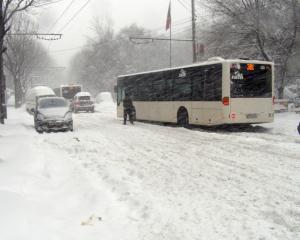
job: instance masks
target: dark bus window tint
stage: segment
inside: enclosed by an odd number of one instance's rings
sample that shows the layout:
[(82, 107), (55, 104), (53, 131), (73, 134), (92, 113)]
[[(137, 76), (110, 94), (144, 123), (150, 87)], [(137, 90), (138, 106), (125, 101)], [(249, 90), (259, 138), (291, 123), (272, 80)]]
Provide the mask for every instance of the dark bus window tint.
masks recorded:
[(250, 98), (254, 97), (261, 98), (265, 98), (272, 97), (272, 69), (271, 65), (257, 64), (231, 64), (230, 74), (231, 86), (231, 98)]
[(193, 70), (191, 74), (192, 90), (192, 100), (196, 101), (200, 101), (204, 99), (204, 93), (205, 75), (203, 66)]
[(81, 87), (79, 86), (71, 86), (69, 87), (62, 87), (62, 97), (66, 98), (64, 99), (69, 99), (69, 100), (74, 98), (75, 95), (79, 92), (81, 92)]
[(141, 75), (139, 79), (137, 80), (138, 84), (138, 92), (139, 98), (138, 96), (139, 101), (151, 101), (152, 90), (151, 77), (148, 73), (147, 75)]
[(166, 78), (165, 83), (166, 85), (164, 86), (166, 86), (164, 99), (166, 100), (164, 101), (172, 101), (173, 99), (173, 79), (172, 79), (170, 74), (168, 73), (169, 74), (165, 75)]
[(222, 97), (222, 65), (220, 64), (215, 64), (217, 65), (205, 66), (201, 66), (193, 70), (191, 74), (192, 86), (192, 99), (195, 101), (221, 101)]
[(205, 74), (204, 93), (204, 101), (221, 101), (222, 97), (222, 66), (220, 65), (215, 65), (211, 66), (209, 66), (204, 69)]
[(173, 72), (174, 76), (173, 89), (173, 100), (176, 101), (185, 101), (183, 100), (189, 101), (191, 100), (192, 88), (191, 84), (191, 80), (186, 70), (182, 69), (182, 70), (179, 71), (179, 70)]
[(134, 78), (132, 77), (125, 77), (124, 80), (124, 86), (125, 94), (127, 94), (133, 98), (134, 98), (134, 95), (136, 86), (136, 82)]
[(158, 73), (153, 76), (152, 85), (153, 91), (152, 100), (155, 101), (164, 101), (166, 96), (166, 83), (163, 77), (163, 75), (162, 73)]
[(214, 64), (216, 65), (193, 67), (185, 68), (160, 72), (155, 72), (124, 77), (123, 76), (122, 81), (118, 81), (118, 87), (122, 82), (123, 89), (129, 94), (130, 94), (134, 101), (220, 101), (222, 96), (222, 64)]

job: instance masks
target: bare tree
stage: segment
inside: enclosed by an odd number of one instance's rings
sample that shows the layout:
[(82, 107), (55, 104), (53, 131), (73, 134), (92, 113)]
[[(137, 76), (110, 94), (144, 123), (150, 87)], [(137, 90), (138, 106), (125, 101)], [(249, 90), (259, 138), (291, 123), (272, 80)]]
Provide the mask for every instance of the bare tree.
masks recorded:
[(0, 123), (4, 125), (4, 119), (7, 117), (5, 101), (5, 92), (6, 86), (4, 73), (3, 62), (3, 55), (6, 50), (4, 46), (4, 40), (7, 34), (11, 27), (11, 21), (13, 17), (16, 13), (24, 11), (31, 7), (37, 6), (38, 2), (42, 2), (38, 0), (0, 0)]
[[(6, 38), (5, 43), (7, 47), (5, 54), (4, 64), (9, 73), (13, 80), (14, 89), (15, 95), (15, 106), (16, 108), (20, 107), (23, 101), (23, 98), (29, 84), (30, 77), (34, 71), (39, 71), (40, 69), (44, 69), (50, 66), (51, 60), (43, 46), (32, 36), (28, 36), (24, 35), (16, 36), (8, 35)], [(12, 26), (12, 32), (29, 32), (34, 31), (34, 26), (28, 17), (21, 14), (19, 14), (14, 18), (14, 22)]]
[[(297, 35), (297, 30), (299, 23), (298, 13), (299, 11), (299, 0), (230, 0), (226, 1), (218, 0), (210, 0), (207, 5), (215, 15), (215, 21), (212, 25), (212, 30), (208, 41), (215, 44), (210, 44), (213, 49), (221, 55), (239, 57), (238, 54), (244, 53), (249, 57), (254, 57), (261, 58), (268, 61), (275, 61), (277, 70), (277, 79), (276, 84), (279, 98), (282, 98), (285, 85), (287, 80), (286, 76), (288, 68), (288, 63), (294, 52)], [(238, 46), (245, 46), (242, 50)], [(219, 47), (214, 48), (214, 45)]]

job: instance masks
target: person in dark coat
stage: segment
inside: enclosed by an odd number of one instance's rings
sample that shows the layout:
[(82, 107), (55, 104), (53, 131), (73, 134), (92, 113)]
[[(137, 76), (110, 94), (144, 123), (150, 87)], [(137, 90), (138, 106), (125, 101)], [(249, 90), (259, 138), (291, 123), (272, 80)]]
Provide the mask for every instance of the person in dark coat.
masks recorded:
[(298, 130), (299, 136), (300, 134), (300, 123), (299, 121)]
[(125, 95), (125, 97), (123, 101), (124, 117), (124, 123), (122, 124), (126, 125), (127, 117), (128, 115), (129, 117), (130, 123), (133, 124), (133, 102), (131, 98), (127, 92)]

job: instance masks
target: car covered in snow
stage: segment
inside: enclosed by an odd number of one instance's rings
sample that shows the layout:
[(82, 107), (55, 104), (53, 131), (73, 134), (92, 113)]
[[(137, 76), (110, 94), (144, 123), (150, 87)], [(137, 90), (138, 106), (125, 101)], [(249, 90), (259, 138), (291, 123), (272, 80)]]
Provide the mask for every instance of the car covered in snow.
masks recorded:
[(35, 128), (37, 132), (41, 133), (45, 131), (48, 132), (53, 131), (66, 130), (73, 131), (73, 123), (72, 112), (70, 112), (68, 102), (64, 98), (60, 97), (45, 97), (38, 100), (35, 110), (33, 111), (34, 115), (34, 122)]
[(55, 96), (55, 95), (54, 91), (50, 88), (45, 86), (37, 86), (28, 90), (25, 97), (26, 107), (27, 112), (31, 114), (33, 113), (36, 107), (37, 102), (40, 98), (44, 97)]
[(88, 92), (80, 92), (75, 95), (71, 104), (70, 107), (71, 110), (76, 113), (80, 111), (89, 112), (94, 112), (95, 109), (94, 102), (90, 93)]

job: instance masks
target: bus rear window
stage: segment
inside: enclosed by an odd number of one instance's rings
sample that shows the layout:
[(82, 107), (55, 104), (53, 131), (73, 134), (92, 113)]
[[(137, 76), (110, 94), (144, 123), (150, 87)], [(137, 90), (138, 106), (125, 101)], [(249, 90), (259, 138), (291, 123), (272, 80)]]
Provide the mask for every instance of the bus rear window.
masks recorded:
[(232, 63), (230, 69), (231, 91), (231, 98), (267, 98), (272, 97), (272, 69), (271, 65), (256, 64)]
[(69, 87), (63, 87), (62, 90), (62, 97), (66, 98), (64, 99), (69, 99), (69, 100), (73, 98), (74, 98), (75, 95), (79, 92), (81, 92), (81, 87), (79, 86), (71, 86)]

